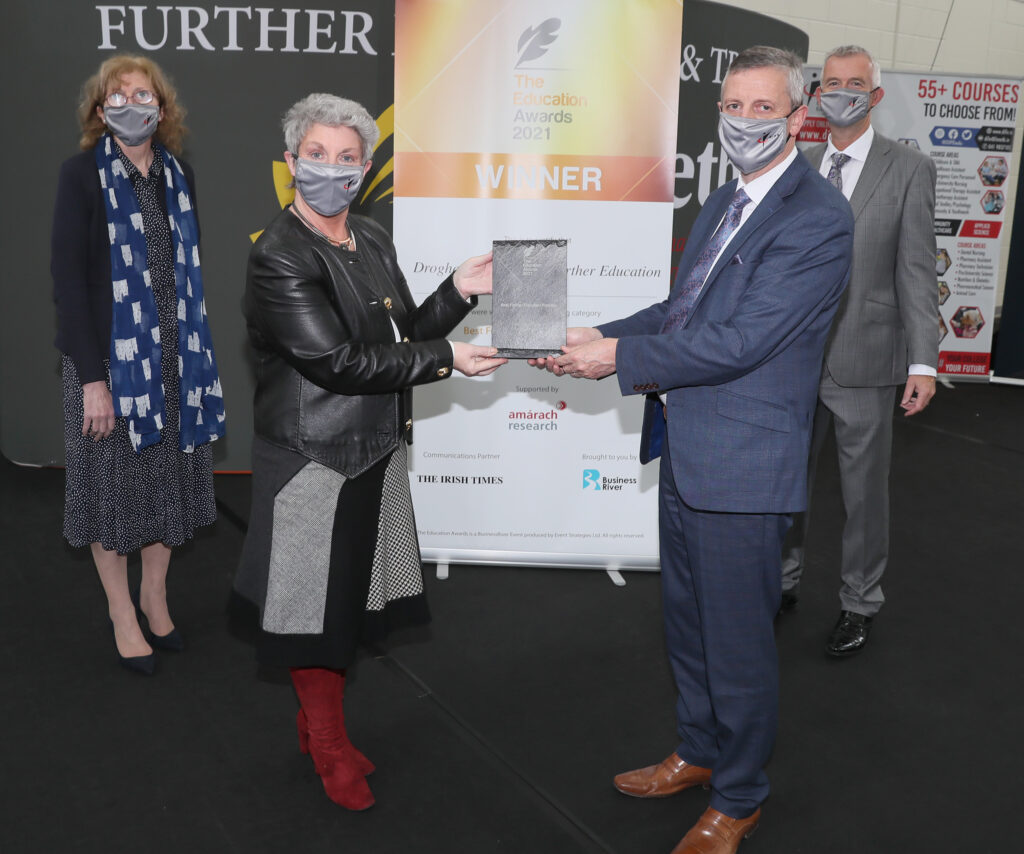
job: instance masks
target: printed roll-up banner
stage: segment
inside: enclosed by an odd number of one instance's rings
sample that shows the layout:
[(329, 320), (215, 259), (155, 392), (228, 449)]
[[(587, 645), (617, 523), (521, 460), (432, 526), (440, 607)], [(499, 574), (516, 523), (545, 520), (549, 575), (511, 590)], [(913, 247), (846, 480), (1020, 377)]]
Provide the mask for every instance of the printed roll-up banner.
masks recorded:
[[(394, 226), (399, 258), (417, 300), (424, 298), (463, 258), (488, 251), (493, 240), (554, 238), (568, 240), (568, 326), (589, 326), (621, 317), (665, 298), (669, 287), (682, 5), (676, 0), (529, 0), (435, 0), (429, 3), (398, 0), (396, 7), (395, 187)], [(657, 567), (657, 464), (642, 468), (637, 458), (642, 401), (622, 398), (614, 377), (595, 382), (557, 378), (518, 360), (483, 379), (454, 378), (416, 389), (416, 441), (409, 461), (421, 546), (427, 560), (638, 568)], [(450, 338), (489, 345), (491, 304), (486, 296)]]
[[(881, 134), (929, 154), (937, 167), (935, 229), (937, 246), (935, 264), (940, 339), (937, 369), (940, 375), (952, 378), (988, 378), (990, 367), (1001, 250), (1010, 226), (1005, 214), (1020, 144), (1015, 132), (1021, 93), (1021, 80), (966, 75), (898, 72), (883, 72), (884, 98), (872, 112), (872, 126)], [(820, 81), (821, 67), (804, 68), (810, 115), (801, 134), (801, 143), (823, 142), (827, 137), (827, 124), (813, 96)]]

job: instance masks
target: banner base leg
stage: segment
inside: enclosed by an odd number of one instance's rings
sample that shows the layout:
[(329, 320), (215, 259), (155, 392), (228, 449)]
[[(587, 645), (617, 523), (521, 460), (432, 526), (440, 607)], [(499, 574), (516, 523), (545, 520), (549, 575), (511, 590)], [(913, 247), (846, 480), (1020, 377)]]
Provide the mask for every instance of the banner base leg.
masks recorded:
[(623, 576), (617, 569), (610, 568), (605, 571), (615, 586), (620, 587), (625, 586), (626, 582)]
[(436, 579), (443, 581), (449, 579), (449, 564), (446, 562), (438, 562), (436, 565)]

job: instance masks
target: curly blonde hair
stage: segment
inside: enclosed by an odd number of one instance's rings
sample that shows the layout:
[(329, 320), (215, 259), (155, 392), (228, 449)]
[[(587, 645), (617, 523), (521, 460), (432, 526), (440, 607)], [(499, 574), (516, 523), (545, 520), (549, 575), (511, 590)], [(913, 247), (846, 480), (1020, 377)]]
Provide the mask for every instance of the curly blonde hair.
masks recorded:
[(102, 108), (109, 90), (114, 87), (123, 75), (136, 71), (146, 74), (163, 111), (163, 116), (154, 135), (156, 139), (174, 154), (180, 154), (183, 140), (187, 131), (184, 125), (185, 109), (178, 103), (176, 91), (170, 81), (157, 64), (146, 57), (126, 54), (120, 54), (111, 57), (102, 63), (98, 71), (87, 80), (83, 86), (78, 112), (82, 134), (79, 143), (83, 150), (91, 149), (108, 129), (96, 111), (97, 106)]

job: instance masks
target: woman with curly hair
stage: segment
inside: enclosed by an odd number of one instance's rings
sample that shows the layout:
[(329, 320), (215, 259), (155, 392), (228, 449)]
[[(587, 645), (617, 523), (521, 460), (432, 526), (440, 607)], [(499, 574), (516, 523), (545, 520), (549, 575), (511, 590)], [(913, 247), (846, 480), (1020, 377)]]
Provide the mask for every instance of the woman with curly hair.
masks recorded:
[[(175, 91), (159, 67), (147, 58), (120, 54), (106, 60), (84, 86), (79, 111), (82, 152), (64, 162), (60, 171), (52, 233), (51, 268), (57, 312), (56, 345), (62, 354), (66, 463), (64, 536), (73, 547), (89, 545), (106, 597), (118, 659), (128, 670), (147, 675), (154, 673), (156, 648), (179, 652), (185, 645), (167, 610), (166, 579), (171, 551), (215, 518), (210, 442), (224, 433), (223, 401), (204, 304), (193, 170), (177, 157), (185, 129)], [(137, 603), (149, 627), (144, 634), (128, 583), (126, 555), (141, 551), (142, 575)]]

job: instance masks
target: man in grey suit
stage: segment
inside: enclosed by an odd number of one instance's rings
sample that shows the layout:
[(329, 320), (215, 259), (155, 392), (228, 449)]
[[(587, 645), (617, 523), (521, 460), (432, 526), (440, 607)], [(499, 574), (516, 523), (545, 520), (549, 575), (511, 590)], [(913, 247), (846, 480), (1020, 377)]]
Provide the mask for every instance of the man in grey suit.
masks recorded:
[[(884, 600), (881, 585), (889, 550), (889, 479), (894, 401), (901, 385), (900, 406), (908, 417), (922, 411), (933, 397), (938, 356), (938, 299), (935, 260), (934, 212), (936, 169), (931, 158), (882, 136), (871, 127), (871, 110), (884, 96), (879, 66), (863, 47), (838, 47), (826, 57), (817, 97), (829, 124), (830, 140), (805, 152), (812, 165), (849, 199), (855, 216), (853, 264), (850, 282), (834, 323), (826, 349), (813, 430), (809, 484), (813, 481), (816, 457), (829, 431), (834, 430), (838, 450), (842, 498), (846, 515), (842, 541), (840, 616), (826, 644), (827, 654), (841, 658), (859, 652), (866, 643), (872, 622)], [(796, 605), (803, 562), (807, 513), (797, 518), (784, 547), (781, 613)]]

